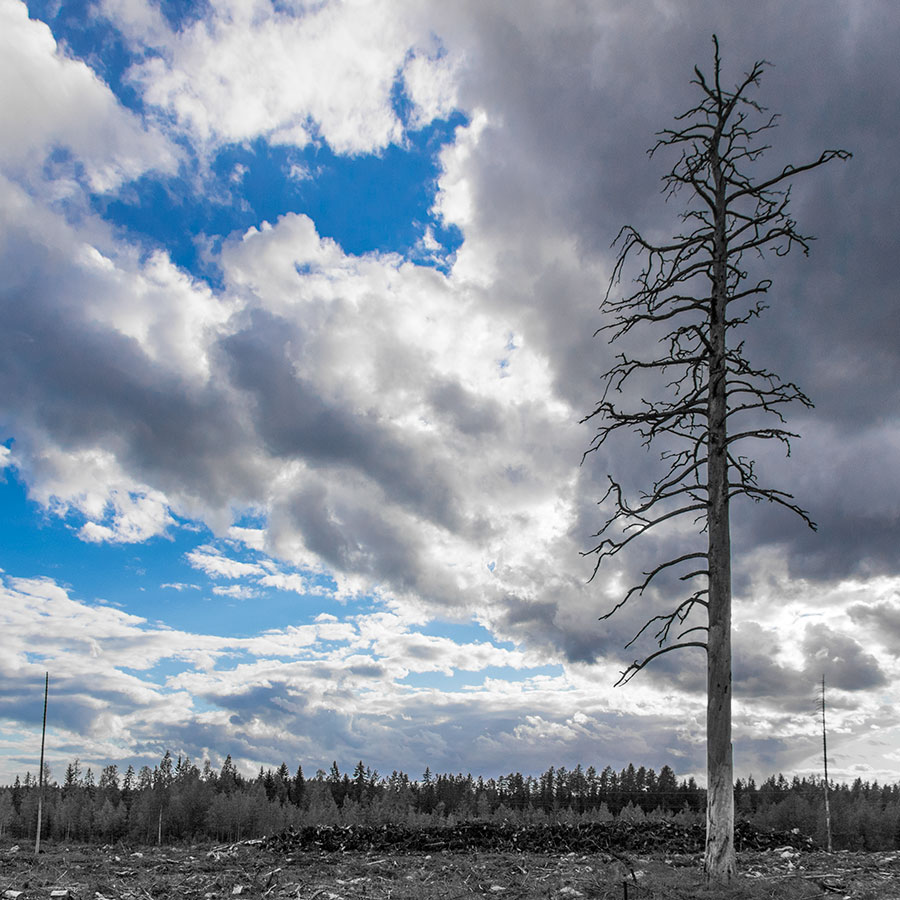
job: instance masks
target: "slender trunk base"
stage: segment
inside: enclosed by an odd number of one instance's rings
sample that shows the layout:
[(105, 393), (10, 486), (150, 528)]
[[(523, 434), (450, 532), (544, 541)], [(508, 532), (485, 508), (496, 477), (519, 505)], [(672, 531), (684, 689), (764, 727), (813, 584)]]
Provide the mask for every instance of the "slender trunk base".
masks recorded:
[(711, 564), (711, 600), (708, 654), (707, 739), (707, 827), (704, 868), (708, 883), (727, 884), (734, 878), (736, 870), (734, 842), (734, 802), (733, 779), (731, 639), (730, 606), (730, 582), (721, 593), (715, 589), (721, 567)]
[(716, 773), (718, 777), (708, 785), (706, 847), (704, 865), (706, 879), (709, 884), (726, 884), (732, 881), (736, 872), (736, 862), (733, 836), (734, 830), (732, 770), (729, 765), (726, 772), (720, 771)]
[(727, 884), (734, 878), (736, 870), (734, 838), (733, 748), (731, 730), (731, 678), (730, 615), (724, 623), (718, 615), (711, 625), (708, 653), (707, 752), (707, 828), (704, 866), (707, 883)]

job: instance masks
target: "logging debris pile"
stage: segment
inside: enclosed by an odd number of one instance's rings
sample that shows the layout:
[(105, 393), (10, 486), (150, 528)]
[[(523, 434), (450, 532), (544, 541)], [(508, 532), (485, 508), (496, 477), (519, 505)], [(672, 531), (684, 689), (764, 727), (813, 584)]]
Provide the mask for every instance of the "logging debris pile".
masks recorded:
[[(520, 826), (504, 823), (471, 822), (445, 826), (414, 827), (398, 825), (309, 826), (290, 829), (253, 842), (266, 852), (287, 853), (302, 851), (349, 852), (367, 851), (400, 853), (461, 852), (595, 853), (690, 854), (703, 852), (705, 844), (705, 826), (701, 824), (685, 825), (664, 821), (630, 823), (614, 821), (609, 823), (549, 824)], [(737, 850), (814, 850), (813, 840), (795, 830), (789, 832), (762, 831), (744, 821), (735, 825), (735, 845)]]

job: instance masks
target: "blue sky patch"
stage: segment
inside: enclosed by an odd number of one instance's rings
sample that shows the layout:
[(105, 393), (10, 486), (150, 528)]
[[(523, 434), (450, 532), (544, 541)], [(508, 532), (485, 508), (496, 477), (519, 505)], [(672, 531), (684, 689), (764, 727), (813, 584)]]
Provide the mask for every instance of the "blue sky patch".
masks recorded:
[[(28, 0), (27, 4), (30, 17), (44, 21), (50, 28), (56, 41), (65, 47), (69, 55), (76, 57), (89, 66), (111, 89), (124, 107), (137, 111), (143, 110), (143, 98), (127, 81), (125, 74), (130, 66), (141, 59), (129, 47), (119, 31), (109, 27), (99, 27), (97, 5), (93, 0)], [(192, 6), (190, 2), (178, 3), (162, 3), (164, 11), (167, 6)]]
[(489, 678), (504, 681), (518, 681), (542, 675), (557, 677), (564, 673), (562, 665), (547, 665), (520, 669), (503, 666), (490, 666), (474, 671), (456, 669), (451, 676), (441, 672), (411, 672), (398, 683), (416, 688), (426, 688), (455, 691), (482, 687)]
[[(147, 248), (164, 247), (177, 265), (219, 287), (220, 279), (206, 252), (220, 248), (223, 238), (290, 213), (304, 213), (312, 219), (320, 236), (335, 240), (347, 254), (359, 255), (370, 252), (399, 253), (446, 271), (463, 238), (455, 226), (446, 227), (431, 214), (440, 171), (437, 154), (463, 120), (459, 115), (409, 135), (406, 147), (390, 146), (378, 155), (348, 157), (335, 154), (325, 145), (310, 145), (304, 149), (270, 144), (261, 138), (249, 144), (230, 145), (219, 151), (211, 166), (215, 183), (201, 184), (197, 160), (175, 178), (149, 174), (124, 187), (117, 196), (93, 195), (93, 209)], [(420, 258), (415, 249), (429, 225), (441, 248), (435, 261)]]

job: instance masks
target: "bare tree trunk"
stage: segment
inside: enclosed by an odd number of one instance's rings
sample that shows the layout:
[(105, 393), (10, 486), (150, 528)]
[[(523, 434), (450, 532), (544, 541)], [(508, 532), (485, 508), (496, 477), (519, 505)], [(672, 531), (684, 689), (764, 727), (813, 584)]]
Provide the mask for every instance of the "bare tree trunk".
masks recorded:
[(707, 823), (705, 870), (708, 881), (723, 883), (730, 881), (735, 874), (735, 857), (733, 839), (734, 815), (732, 733), (731, 722), (731, 605), (729, 539), (727, 511), (723, 520), (710, 524), (710, 591), (709, 632), (707, 664), (708, 688), (707, 711)]
[(725, 883), (732, 879), (736, 870), (733, 837), (734, 814), (731, 709), (732, 684), (731, 661), (731, 563), (727, 426), (727, 361), (726, 357), (727, 257), (725, 183), (716, 149), (717, 139), (713, 146), (711, 165), (716, 185), (715, 228), (709, 332), (710, 347), (708, 409), (708, 533), (709, 611), (707, 649), (707, 826), (705, 864), (706, 877), (710, 882)]

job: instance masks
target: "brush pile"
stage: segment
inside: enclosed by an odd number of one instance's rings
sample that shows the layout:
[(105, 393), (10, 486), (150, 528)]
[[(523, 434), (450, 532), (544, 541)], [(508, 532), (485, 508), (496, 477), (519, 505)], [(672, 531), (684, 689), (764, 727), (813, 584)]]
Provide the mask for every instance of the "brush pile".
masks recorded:
[[(444, 852), (543, 853), (547, 854), (636, 853), (692, 854), (702, 852), (705, 844), (705, 829), (703, 825), (687, 826), (665, 821), (630, 822), (614, 821), (606, 823), (585, 823), (574, 825), (550, 824), (519, 826), (503, 823), (470, 822), (444, 826), (414, 827), (395, 825), (310, 826), (283, 831), (256, 842), (264, 851), (285, 854), (299, 851), (425, 853)], [(814, 849), (813, 840), (797, 832), (779, 832), (761, 831), (746, 823), (737, 823), (735, 831), (735, 842), (737, 850)]]

